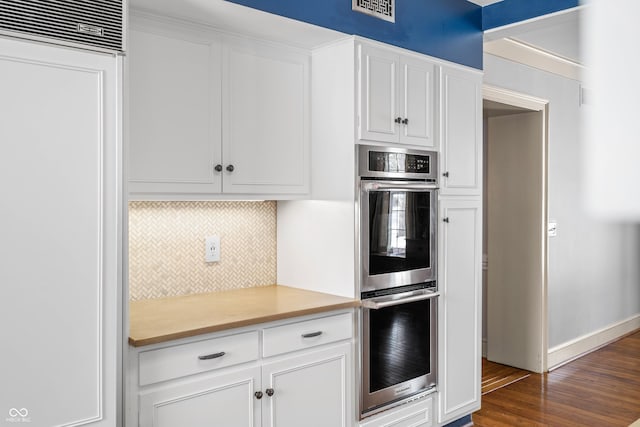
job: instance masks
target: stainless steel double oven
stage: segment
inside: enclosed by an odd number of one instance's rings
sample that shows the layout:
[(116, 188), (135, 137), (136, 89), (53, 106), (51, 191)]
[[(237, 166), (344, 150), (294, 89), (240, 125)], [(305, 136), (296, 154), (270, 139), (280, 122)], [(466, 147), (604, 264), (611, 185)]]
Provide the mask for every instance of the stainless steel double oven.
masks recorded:
[(359, 235), (360, 286), (362, 305), (360, 320), (361, 330), (360, 414), (361, 418), (413, 398), (417, 395), (434, 388), (436, 384), (437, 326), (437, 301), (438, 293), (436, 280), (437, 226), (437, 154), (433, 152), (386, 147), (360, 146), (358, 155), (360, 228)]

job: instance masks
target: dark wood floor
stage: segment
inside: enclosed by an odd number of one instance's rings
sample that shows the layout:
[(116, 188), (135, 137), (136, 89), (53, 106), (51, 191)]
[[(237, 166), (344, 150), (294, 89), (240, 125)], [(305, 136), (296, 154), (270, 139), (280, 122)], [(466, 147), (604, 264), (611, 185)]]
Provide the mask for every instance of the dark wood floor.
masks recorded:
[(503, 365), (489, 361), (483, 357), (482, 362), (482, 375), (481, 394), (484, 395), (523, 379), (529, 376), (531, 372), (508, 366)]
[(472, 415), (475, 426), (483, 427), (542, 426), (571, 426), (626, 427), (640, 417), (640, 332), (635, 333), (557, 369), (547, 374), (532, 374), (527, 378), (482, 396), (482, 409)]

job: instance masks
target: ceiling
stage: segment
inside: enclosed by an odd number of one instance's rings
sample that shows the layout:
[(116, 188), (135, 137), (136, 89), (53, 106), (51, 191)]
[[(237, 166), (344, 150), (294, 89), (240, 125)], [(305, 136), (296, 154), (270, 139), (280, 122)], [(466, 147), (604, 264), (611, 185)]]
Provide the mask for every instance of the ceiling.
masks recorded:
[(474, 3), (481, 6), (486, 6), (495, 3), (497, 3), (504, 0), (466, 0), (472, 3)]
[(519, 114), (533, 111), (528, 109), (505, 104), (500, 103), (493, 101), (488, 100), (484, 99), (483, 102), (483, 115), (485, 118), (490, 117), (495, 117), (515, 114)]
[[(313, 48), (341, 38), (345, 35), (335, 31), (304, 23), (221, 0), (184, 0), (178, 2), (174, 0), (130, 0), (130, 5), (140, 11), (152, 11), (180, 18), (197, 23), (211, 25), (220, 29), (235, 32), (249, 33), (254, 36), (294, 44), (302, 48)], [(583, 11), (582, 7), (490, 30), (484, 33), (484, 41), (489, 41), (507, 38), (529, 45), (579, 64), (583, 63), (580, 47), (580, 27)], [(503, 0), (469, 0), (478, 5), (485, 6)], [(273, 21), (279, 21), (276, 26)]]
[(585, 7), (581, 7), (570, 9), (520, 23), (486, 31), (484, 35), (485, 42), (506, 38), (528, 45), (578, 64), (585, 64), (581, 47), (581, 23), (584, 19)]

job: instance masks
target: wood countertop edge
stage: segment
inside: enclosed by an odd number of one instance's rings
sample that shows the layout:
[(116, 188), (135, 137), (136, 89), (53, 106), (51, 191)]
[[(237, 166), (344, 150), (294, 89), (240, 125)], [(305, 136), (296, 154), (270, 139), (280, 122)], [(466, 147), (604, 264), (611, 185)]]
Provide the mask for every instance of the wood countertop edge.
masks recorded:
[(282, 320), (306, 315), (315, 314), (336, 310), (359, 307), (362, 303), (359, 299), (350, 301), (322, 306), (305, 308), (244, 319), (236, 321), (216, 324), (209, 326), (181, 331), (147, 338), (141, 338), (137, 339), (129, 336), (128, 343), (134, 347), (141, 347), (149, 345), (216, 332), (254, 325), (273, 321)]

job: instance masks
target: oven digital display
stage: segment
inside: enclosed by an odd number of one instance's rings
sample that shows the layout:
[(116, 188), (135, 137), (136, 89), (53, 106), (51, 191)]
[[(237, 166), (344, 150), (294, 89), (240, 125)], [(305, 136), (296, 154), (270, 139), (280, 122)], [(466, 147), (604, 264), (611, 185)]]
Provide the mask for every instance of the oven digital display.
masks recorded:
[(369, 151), (369, 171), (378, 172), (414, 173), (429, 174), (430, 168), (430, 157), (425, 155), (420, 155), (400, 153), (396, 153)]

